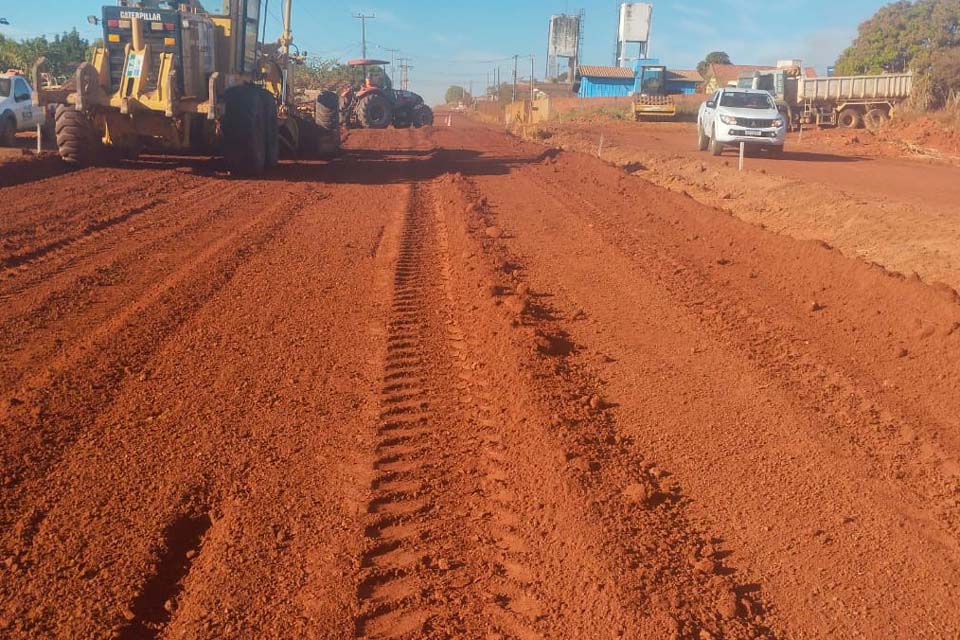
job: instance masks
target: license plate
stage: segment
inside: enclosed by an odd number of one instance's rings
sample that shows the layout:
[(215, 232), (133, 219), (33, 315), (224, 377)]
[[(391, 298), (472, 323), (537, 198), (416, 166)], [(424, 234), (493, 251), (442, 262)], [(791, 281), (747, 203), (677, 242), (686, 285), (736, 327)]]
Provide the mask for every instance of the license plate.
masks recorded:
[(761, 137), (763, 133), (759, 130), (747, 130), (746, 133), (747, 136), (756, 137)]
[(140, 54), (131, 52), (128, 57), (125, 74), (125, 78), (136, 78), (140, 77), (142, 70), (143, 56)]

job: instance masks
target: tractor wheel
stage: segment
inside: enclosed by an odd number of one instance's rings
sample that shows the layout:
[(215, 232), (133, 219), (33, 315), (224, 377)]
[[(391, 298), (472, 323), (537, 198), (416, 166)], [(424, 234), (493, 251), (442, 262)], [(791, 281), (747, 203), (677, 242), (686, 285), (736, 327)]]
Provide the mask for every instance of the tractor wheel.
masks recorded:
[(390, 104), (384, 96), (378, 93), (371, 93), (361, 99), (357, 107), (360, 123), (363, 128), (374, 129), (385, 129), (391, 124), (393, 117), (392, 108)]
[(269, 169), (274, 167), (278, 164), (280, 151), (279, 128), (277, 114), (277, 102), (273, 95), (267, 91), (260, 91), (262, 106), (264, 112), (265, 132), (265, 168)]
[(428, 106), (424, 104), (420, 104), (415, 107), (413, 111), (413, 125), (418, 128), (426, 126), (432, 126), (434, 119), (434, 115), (432, 109)]
[(95, 163), (100, 159), (101, 145), (93, 126), (88, 117), (83, 113), (68, 105), (59, 105), (56, 110), (55, 121), (55, 133), (57, 145), (60, 156), (66, 163), (78, 166), (88, 166)]
[(339, 154), (341, 142), (340, 119), (340, 100), (336, 94), (326, 90), (318, 96), (317, 100), (315, 116), (318, 132), (315, 148), (318, 156), (324, 158), (331, 158)]
[(703, 130), (702, 125), (698, 123), (698, 150), (702, 152), (707, 150), (710, 143), (710, 139)]
[(11, 147), (16, 144), (16, 133), (17, 129), (16, 120), (13, 115), (5, 115), (0, 121), (0, 146)]
[(882, 128), (889, 118), (888, 112), (882, 108), (874, 108), (867, 112), (864, 118), (864, 122), (867, 128), (871, 131), (877, 131)]
[(222, 123), (223, 142), (222, 146), (224, 159), (231, 174), (238, 176), (251, 177), (262, 175), (267, 165), (268, 146), (267, 141), (267, 127), (264, 104), (260, 89), (249, 84), (229, 89), (226, 94), (226, 110)]
[(711, 136), (709, 145), (710, 151), (713, 156), (720, 156), (722, 153), (725, 146), (716, 139), (715, 130), (714, 131), (714, 135)]
[(862, 120), (860, 112), (857, 109), (848, 107), (842, 110), (838, 115), (837, 120), (837, 124), (840, 128), (851, 129), (859, 128), (862, 124)]

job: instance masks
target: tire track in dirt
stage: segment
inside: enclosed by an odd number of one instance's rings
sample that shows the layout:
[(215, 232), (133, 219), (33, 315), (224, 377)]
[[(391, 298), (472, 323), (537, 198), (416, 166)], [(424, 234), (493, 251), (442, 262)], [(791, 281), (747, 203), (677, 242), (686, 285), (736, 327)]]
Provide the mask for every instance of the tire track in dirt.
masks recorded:
[[(500, 311), (502, 330), (478, 323), (470, 326), (477, 350), (489, 353), (496, 343), (494, 362), (519, 364), (522, 383), (515, 390), (530, 389), (518, 394), (497, 387), (496, 397), (519, 395), (506, 407), (512, 423), (526, 425), (520, 433), (504, 432), (507, 455), (515, 459), (509, 473), (520, 483), (509, 499), (511, 505), (527, 505), (538, 500), (557, 509), (565, 542), (588, 532), (594, 548), (561, 550), (556, 559), (569, 565), (573, 557), (583, 573), (578, 586), (569, 585), (552, 599), (565, 603), (570, 592), (581, 594), (578, 604), (589, 603), (599, 611), (607, 611), (600, 621), (573, 617), (573, 629), (596, 629), (599, 637), (775, 637), (764, 621), (765, 603), (757, 595), (758, 586), (736, 584), (734, 570), (722, 561), (728, 553), (720, 547), (721, 541), (692, 525), (685, 513), (686, 498), (658, 467), (635, 450), (631, 439), (623, 434), (603, 400), (603, 382), (592, 378), (577, 362), (577, 349), (548, 303), (550, 293), (533, 294), (523, 280), (523, 261), (507, 251), (486, 200), (468, 180), (455, 176), (444, 190), (448, 220), (463, 233), (457, 247), (465, 250), (455, 276), (461, 293), (479, 285)], [(551, 486), (551, 476), (560, 472), (569, 497), (558, 499), (564, 491)], [(543, 546), (532, 566), (550, 566), (551, 558), (542, 554)], [(521, 512), (525, 521), (543, 519), (543, 514), (529, 513), (525, 506)], [(480, 318), (486, 314), (476, 309), (469, 317)], [(557, 576), (561, 585), (573, 576)], [(551, 454), (564, 462), (551, 464)], [(534, 352), (532, 361), (519, 355)], [(541, 432), (544, 416), (552, 416)], [(617, 607), (603, 603), (610, 597)], [(514, 365), (498, 370), (501, 376)], [(540, 490), (531, 496), (531, 486)], [(517, 457), (526, 464), (516, 466)]]
[[(212, 239), (235, 228), (237, 212), (229, 210), (250, 193), (236, 186), (224, 188), (212, 185), (182, 198), (175, 198), (156, 209), (141, 229), (121, 229), (111, 235), (92, 234), (75, 245), (56, 251), (56, 258), (10, 282), (16, 295), (4, 287), (1, 297), (8, 295), (10, 302), (0, 314), (0, 352), (6, 355), (10, 366), (0, 373), (0, 392), (12, 390), (14, 384), (63, 351), (65, 346), (78, 340), (77, 325), (83, 326), (86, 336), (95, 333), (129, 302), (129, 297), (161, 281), (177, 268), (177, 260), (188, 259), (198, 248), (192, 236), (201, 231)], [(205, 207), (192, 210), (187, 207), (195, 197), (205, 203)], [(31, 343), (31, 350), (22, 350), (20, 345)]]
[(507, 476), (497, 463), (502, 456), (495, 435), (490, 433), (492, 409), (483, 402), (486, 389), (476, 398), (467, 391), (479, 381), (468, 356), (470, 346), (451, 311), (451, 287), (447, 247), (426, 185), (412, 186), (395, 271), (392, 318), (388, 330), (372, 496), (367, 506), (371, 518), (367, 530), (370, 547), (360, 560), (364, 571), (356, 593), (360, 603), (356, 634), (368, 638), (444, 637), (481, 637), (499, 626), (519, 638), (541, 638), (535, 627), (543, 608), (522, 584), (532, 575), (520, 556), (527, 545), (507, 528), (517, 519), (502, 488)]
[[(0, 422), (6, 424), (9, 436), (0, 448), (5, 488), (0, 506), (7, 517), (20, 512), (19, 504), (32, 493), (32, 488), (93, 423), (98, 413), (110, 404), (123, 379), (141, 367), (170, 332), (183, 323), (228, 282), (238, 267), (274, 237), (308, 200), (302, 193), (287, 193), (283, 198), (269, 203), (264, 199), (244, 203), (244, 209), (260, 211), (253, 220), (212, 244), (197, 246), (191, 258), (178, 264), (176, 270), (150, 286), (137, 297), (126, 302), (122, 309), (59, 355), (42, 370), (22, 379), (12, 394), (17, 401), (0, 405)], [(18, 524), (7, 528), (12, 534), (0, 539), (0, 547), (8, 552), (27, 546), (42, 517), (43, 509), (35, 507), (18, 516)]]

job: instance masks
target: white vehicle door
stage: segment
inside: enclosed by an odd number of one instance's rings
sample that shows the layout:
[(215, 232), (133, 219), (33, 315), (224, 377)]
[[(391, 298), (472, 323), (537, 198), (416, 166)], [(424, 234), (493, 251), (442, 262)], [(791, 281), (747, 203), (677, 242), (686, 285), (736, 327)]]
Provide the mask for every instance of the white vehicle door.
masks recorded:
[(21, 77), (15, 77), (13, 85), (13, 110), (18, 121), (18, 129), (25, 130), (36, 125), (37, 121), (37, 117), (36, 110), (32, 103), (32, 94), (25, 80)]

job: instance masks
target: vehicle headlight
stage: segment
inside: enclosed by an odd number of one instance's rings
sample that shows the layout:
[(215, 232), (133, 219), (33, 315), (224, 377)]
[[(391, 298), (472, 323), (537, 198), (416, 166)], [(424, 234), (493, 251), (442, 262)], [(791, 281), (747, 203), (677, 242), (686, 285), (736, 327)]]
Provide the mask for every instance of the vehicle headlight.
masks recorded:
[(737, 120), (734, 116), (722, 115), (720, 117), (722, 123), (729, 125), (737, 125)]
[(774, 119), (771, 124), (771, 126), (775, 128), (779, 128), (783, 126), (785, 124), (784, 123), (783, 119)]

